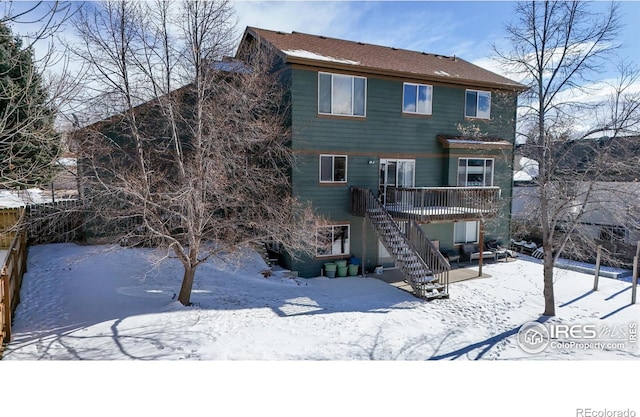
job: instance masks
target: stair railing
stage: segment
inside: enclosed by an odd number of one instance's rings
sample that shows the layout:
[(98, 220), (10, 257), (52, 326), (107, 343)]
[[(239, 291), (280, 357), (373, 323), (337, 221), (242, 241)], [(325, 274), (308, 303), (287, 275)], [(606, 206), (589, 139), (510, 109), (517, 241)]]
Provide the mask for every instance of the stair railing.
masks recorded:
[[(429, 275), (430, 269), (421, 256), (417, 249), (408, 238), (406, 233), (387, 211), (370, 189), (358, 188), (352, 187), (351, 192), (351, 210), (354, 215), (365, 216), (370, 223), (375, 229), (381, 239), (383, 244), (387, 250), (395, 259), (408, 282), (411, 286), (416, 294), (421, 293), (420, 289), (416, 284), (417, 273), (421, 271), (425, 276)], [(392, 247), (385, 238), (380, 222), (377, 222), (372, 218), (371, 209), (380, 214), (390, 227), (390, 231), (400, 238), (409, 251), (406, 255), (415, 255), (416, 259), (410, 262), (401, 261), (401, 254), (396, 253), (397, 248)]]
[(406, 223), (405, 232), (408, 239), (434, 275), (439, 283), (445, 286), (445, 290), (448, 294), (449, 274), (451, 267), (448, 261), (436, 247), (432, 241), (428, 238), (421, 227), (413, 220)]

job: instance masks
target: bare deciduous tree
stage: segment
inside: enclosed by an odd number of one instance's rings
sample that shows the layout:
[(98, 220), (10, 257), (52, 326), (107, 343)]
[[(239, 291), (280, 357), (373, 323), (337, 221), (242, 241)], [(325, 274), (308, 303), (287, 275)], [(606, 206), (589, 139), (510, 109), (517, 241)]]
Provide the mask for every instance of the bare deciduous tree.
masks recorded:
[[(518, 4), (515, 11), (516, 21), (507, 27), (510, 49), (506, 51), (496, 49), (499, 61), (514, 74), (519, 74), (529, 89), (520, 96), (519, 127), (527, 142), (521, 148), (522, 154), (538, 163), (538, 172), (534, 180), (534, 208), (529, 210), (530, 217), (540, 230), (544, 255), (544, 282), (545, 316), (555, 316), (555, 300), (553, 288), (553, 268), (559, 256), (564, 252), (578, 256), (586, 250), (595, 251), (594, 237), (583, 227), (584, 221), (596, 208), (595, 202), (604, 203), (605, 194), (612, 202), (620, 200), (623, 188), (613, 189), (602, 181), (615, 164), (623, 165), (632, 160), (633, 155), (621, 145), (601, 146), (595, 141), (587, 139), (599, 135), (614, 137), (637, 132), (638, 120), (638, 95), (629, 94), (628, 87), (637, 76), (629, 67), (609, 100), (595, 102), (583, 99), (593, 94), (595, 77), (600, 75), (606, 60), (613, 56), (619, 29), (618, 6), (614, 3), (603, 13), (593, 12), (590, 4), (581, 2), (532, 1)], [(575, 161), (587, 155), (589, 160)]]
[[(132, 244), (144, 241), (169, 248), (184, 266), (184, 274), (178, 300), (185, 305), (189, 304), (196, 268), (221, 252), (236, 252), (247, 243), (272, 239), (284, 245), (291, 254), (310, 253), (315, 246), (316, 218), (311, 208), (293, 198), (289, 177), (294, 162), (286, 122), (288, 107), (278, 73), (269, 73), (271, 57), (262, 50), (253, 50), (251, 62), (240, 62), (223, 58), (230, 52), (233, 41), (231, 21), (233, 11), (228, 0), (214, 1), (184, 1), (176, 8), (174, 3), (109, 2), (80, 13), (75, 23), (85, 47), (75, 49), (89, 68), (96, 101), (95, 109), (119, 109), (116, 115), (80, 130), (77, 134), (82, 152), (85, 200), (110, 226), (107, 235), (122, 235)], [(153, 21), (144, 17), (155, 15)]]

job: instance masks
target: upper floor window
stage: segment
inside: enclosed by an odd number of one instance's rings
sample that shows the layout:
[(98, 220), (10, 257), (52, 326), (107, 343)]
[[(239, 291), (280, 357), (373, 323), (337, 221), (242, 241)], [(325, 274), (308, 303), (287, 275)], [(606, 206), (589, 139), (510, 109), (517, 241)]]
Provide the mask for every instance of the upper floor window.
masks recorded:
[(487, 91), (470, 90), (466, 90), (465, 117), (486, 119), (490, 119), (491, 97), (491, 92)]
[(366, 102), (366, 78), (346, 75), (325, 73), (320, 72), (318, 76), (318, 112), (324, 114), (354, 116), (365, 116)]
[(403, 113), (409, 113), (431, 115), (432, 111), (432, 86), (412, 83), (404, 83), (403, 88)]
[(320, 155), (320, 183), (330, 183), (334, 182), (343, 183), (347, 181), (347, 155)]
[(483, 159), (459, 158), (458, 167), (458, 186), (493, 186), (493, 159)]

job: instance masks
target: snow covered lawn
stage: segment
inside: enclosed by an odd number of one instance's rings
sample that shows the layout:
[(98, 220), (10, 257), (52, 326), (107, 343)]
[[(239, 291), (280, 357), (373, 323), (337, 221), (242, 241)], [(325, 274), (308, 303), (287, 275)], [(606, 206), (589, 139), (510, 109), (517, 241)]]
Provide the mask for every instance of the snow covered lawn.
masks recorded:
[[(79, 246), (72, 244), (32, 246), (11, 342), (0, 365), (0, 370), (11, 391), (3, 407), (7, 415), (50, 415), (55, 407), (68, 416), (154, 416), (201, 415), (294, 417), (421, 415), (492, 417), (576, 416), (579, 408), (640, 411), (640, 401), (634, 390), (638, 361), (540, 361), (536, 359), (637, 359), (628, 349), (550, 349), (535, 355), (524, 353), (515, 342), (521, 324), (541, 318), (541, 265), (523, 260), (486, 265), (484, 270), (493, 277), (451, 284), (451, 299), (425, 302), (374, 278), (300, 279), (261, 276), (265, 264), (254, 252), (240, 263), (204, 264), (196, 277), (192, 307), (184, 307), (172, 299), (180, 286), (181, 268), (177, 261), (147, 249), (125, 249), (115, 246)], [(557, 270), (557, 316), (545, 323), (594, 324), (601, 329), (627, 329), (638, 316), (640, 305), (630, 305), (630, 283), (601, 278), (599, 292), (591, 292), (593, 277), (576, 272)], [(471, 363), (449, 359), (519, 359)], [(103, 361), (111, 359), (146, 359), (151, 361)], [(94, 359), (91, 363), (61, 360)], [(192, 359), (216, 359), (205, 363)]]
[[(586, 349), (572, 348), (548, 349), (538, 354), (526, 354), (516, 343), (516, 334), (524, 323), (540, 319), (543, 308), (540, 265), (523, 260), (485, 265), (484, 271), (493, 277), (456, 283), (450, 286), (451, 299), (425, 302), (376, 279), (357, 277), (339, 278), (289, 279), (278, 274), (267, 279), (259, 273), (267, 267), (258, 255), (251, 251), (242, 261), (202, 265), (197, 274), (192, 299), (194, 306), (184, 307), (175, 300), (181, 281), (181, 265), (174, 259), (161, 259), (163, 254), (147, 249), (127, 249), (114, 246), (79, 246), (72, 243), (32, 246), (13, 330), (13, 338), (4, 355), (4, 360), (81, 359), (104, 360), (117, 359), (291, 360), (564, 359), (637, 359), (638, 355), (627, 348)], [(613, 331), (627, 331), (630, 323), (639, 319), (640, 305), (630, 305), (631, 284), (601, 277), (599, 291), (592, 292), (593, 276), (557, 269), (556, 281), (557, 315), (546, 323), (590, 324)]]

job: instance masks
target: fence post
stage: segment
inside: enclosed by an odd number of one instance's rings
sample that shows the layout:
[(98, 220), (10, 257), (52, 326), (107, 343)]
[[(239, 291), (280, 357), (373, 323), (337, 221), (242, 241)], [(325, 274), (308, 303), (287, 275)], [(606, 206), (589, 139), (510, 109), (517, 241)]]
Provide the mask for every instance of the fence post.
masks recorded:
[(599, 276), (600, 267), (601, 255), (602, 246), (598, 246), (597, 249), (597, 256), (595, 269), (594, 280), (594, 284), (593, 291), (597, 291), (598, 290)]
[(3, 297), (0, 301), (4, 304), (3, 308), (4, 312), (4, 331), (5, 335), (4, 342), (7, 343), (11, 340), (11, 336), (12, 302), (12, 297), (10, 291), (10, 278), (7, 274), (5, 265), (0, 272), (0, 280), (3, 287)]

